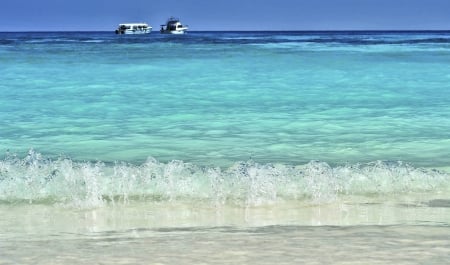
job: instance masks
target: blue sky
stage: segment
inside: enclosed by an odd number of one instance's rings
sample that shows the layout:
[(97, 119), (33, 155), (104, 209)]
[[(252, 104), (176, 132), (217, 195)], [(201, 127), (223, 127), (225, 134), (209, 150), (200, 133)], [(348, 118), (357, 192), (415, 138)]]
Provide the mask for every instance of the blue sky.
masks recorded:
[(26, 31), (67, 30), (71, 31), (82, 30), (102, 31), (114, 30), (117, 24), (127, 22), (146, 22), (157, 28), (171, 15), (177, 16), (193, 30), (339, 30), (352, 29), (356, 30), (419, 29), (450, 29), (450, 0), (262, 0), (258, 1), (242, 0), (174, 0), (170, 1), (154, 0), (0, 0), (0, 31)]

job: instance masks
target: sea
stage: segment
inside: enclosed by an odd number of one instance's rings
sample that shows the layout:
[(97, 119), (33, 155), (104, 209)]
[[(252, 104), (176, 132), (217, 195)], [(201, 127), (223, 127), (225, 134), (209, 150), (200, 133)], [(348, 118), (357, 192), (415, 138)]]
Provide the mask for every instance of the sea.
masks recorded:
[(259, 32), (193, 32), (180, 36), (163, 35), (156, 32), (146, 35), (116, 35), (112, 32), (2, 32), (0, 39), (0, 264), (398, 264), (448, 264), (450, 257), (450, 31), (281, 31)]

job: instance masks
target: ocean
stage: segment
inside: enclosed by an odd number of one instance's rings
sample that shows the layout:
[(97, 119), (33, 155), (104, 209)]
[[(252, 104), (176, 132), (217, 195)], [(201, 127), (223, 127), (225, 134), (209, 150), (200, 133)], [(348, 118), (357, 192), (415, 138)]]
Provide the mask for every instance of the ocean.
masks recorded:
[(447, 264), (450, 256), (450, 31), (383, 32), (379, 31), (316, 32), (193, 32), (180, 36), (162, 35), (156, 32), (147, 35), (127, 36), (106, 32), (0, 32), (0, 264)]

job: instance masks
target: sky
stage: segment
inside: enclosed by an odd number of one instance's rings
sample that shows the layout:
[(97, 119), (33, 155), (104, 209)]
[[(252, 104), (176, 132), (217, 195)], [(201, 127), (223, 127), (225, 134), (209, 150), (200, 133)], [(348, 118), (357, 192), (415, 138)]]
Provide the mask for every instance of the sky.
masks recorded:
[(194, 31), (209, 30), (450, 30), (450, 0), (258, 0), (173, 0), (169, 1), (155, 0), (0, 0), (0, 31), (114, 31), (118, 23), (146, 22), (157, 29), (171, 16), (177, 16)]

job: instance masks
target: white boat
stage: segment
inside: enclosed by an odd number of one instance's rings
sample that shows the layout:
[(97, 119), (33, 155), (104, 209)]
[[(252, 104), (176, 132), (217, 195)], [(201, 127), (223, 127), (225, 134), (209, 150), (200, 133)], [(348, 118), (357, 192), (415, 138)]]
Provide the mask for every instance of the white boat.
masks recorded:
[(188, 30), (188, 26), (186, 25), (182, 25), (179, 19), (175, 17), (170, 17), (167, 21), (165, 25), (161, 25), (161, 27), (160, 32), (164, 34), (184, 34)]
[(125, 23), (123, 24), (119, 24), (118, 28), (115, 31), (116, 34), (147, 34), (151, 33), (152, 29), (153, 28), (146, 23)]

